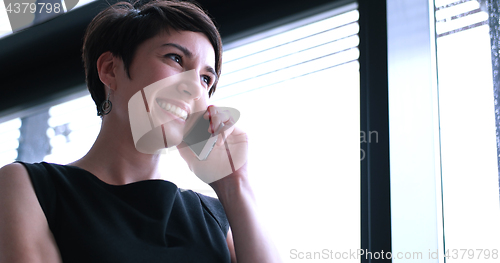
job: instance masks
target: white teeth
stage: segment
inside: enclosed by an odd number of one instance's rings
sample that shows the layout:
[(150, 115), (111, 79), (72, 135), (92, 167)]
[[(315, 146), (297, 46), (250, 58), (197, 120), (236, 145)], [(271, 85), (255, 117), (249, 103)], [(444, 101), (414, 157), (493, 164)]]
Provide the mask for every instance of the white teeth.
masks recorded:
[(165, 101), (157, 101), (158, 105), (163, 109), (164, 109), (185, 120), (187, 119), (187, 112), (180, 108), (176, 106), (169, 103), (163, 102)]

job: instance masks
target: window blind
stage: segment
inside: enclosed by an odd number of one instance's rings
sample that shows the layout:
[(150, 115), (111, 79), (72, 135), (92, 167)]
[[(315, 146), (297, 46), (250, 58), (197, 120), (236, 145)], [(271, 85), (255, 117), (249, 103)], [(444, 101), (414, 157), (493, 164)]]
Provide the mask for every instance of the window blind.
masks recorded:
[(223, 57), (222, 76), (218, 85), (217, 99), (220, 99), (240, 94), (279, 83), (291, 79), (307, 75), (316, 72), (341, 65), (356, 62), (359, 56), (359, 51), (357, 47), (359, 43), (359, 26), (357, 22), (359, 15), (358, 10), (352, 10), (341, 14), (292, 29), (255, 42), (225, 51)]
[(438, 38), (465, 30), (488, 24), (488, 13), (484, 1), (483, 3), (476, 0), (435, 0), (436, 33)]

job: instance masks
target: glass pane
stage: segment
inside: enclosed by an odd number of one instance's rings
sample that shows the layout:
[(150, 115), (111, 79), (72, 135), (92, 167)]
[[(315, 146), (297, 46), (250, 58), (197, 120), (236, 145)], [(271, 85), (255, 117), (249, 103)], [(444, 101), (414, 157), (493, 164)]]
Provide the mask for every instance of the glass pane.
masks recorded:
[[(453, 1), (440, 5), (436, 0), (436, 21), (438, 74), (441, 141), (445, 249), (451, 252), (447, 262), (491, 262), (495, 248), (498, 256), (500, 228), (499, 188), (497, 158), (491, 53), (491, 49), (487, 8), (476, 0), (470, 1)], [(485, 254), (479, 255), (479, 249), (489, 250), (489, 259)], [(455, 248), (460, 252), (457, 256), (451, 256)], [(469, 249), (463, 258), (461, 249)]]
[(19, 143), (21, 120), (18, 118), (11, 120), (0, 124), (0, 167), (10, 163), (14, 162), (18, 155), (17, 150)]
[(101, 120), (96, 115), (95, 105), (89, 94), (80, 98), (56, 105), (50, 108), (49, 112), (50, 116), (49, 121), (49, 128), (47, 131), (51, 146), (51, 154), (45, 156), (44, 161), (53, 163), (66, 164), (77, 160), (85, 155), (93, 144), (99, 132)]

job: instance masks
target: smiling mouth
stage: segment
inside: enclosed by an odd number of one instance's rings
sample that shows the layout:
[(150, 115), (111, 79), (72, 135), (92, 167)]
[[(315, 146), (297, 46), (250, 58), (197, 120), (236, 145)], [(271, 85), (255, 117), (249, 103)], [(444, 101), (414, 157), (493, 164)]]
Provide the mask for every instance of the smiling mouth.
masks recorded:
[(188, 113), (184, 110), (174, 105), (159, 99), (156, 100), (156, 101), (159, 106), (163, 109), (184, 120), (184, 121), (187, 119), (188, 115)]

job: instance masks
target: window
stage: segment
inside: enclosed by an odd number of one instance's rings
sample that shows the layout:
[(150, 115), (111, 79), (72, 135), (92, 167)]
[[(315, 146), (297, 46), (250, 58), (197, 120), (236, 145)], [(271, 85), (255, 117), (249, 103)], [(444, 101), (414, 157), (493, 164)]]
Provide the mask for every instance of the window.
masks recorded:
[[(315, 259), (325, 258), (336, 259), (336, 252), (354, 251), (360, 247), (360, 219), (359, 122), (359, 81), (358, 20), (359, 14), (354, 4), (318, 15), (320, 20), (301, 25), (247, 44), (229, 43), (224, 53), (223, 74), (218, 92), (214, 96), (214, 103), (235, 108), (241, 112), (239, 124), (248, 133), (251, 141), (250, 156), (251, 173), (262, 214), (277, 246), (285, 262), (311, 262), (306, 253)], [(360, 260), (351, 259), (352, 263)]]
[(486, 1), (464, 0), (459, 1), (443, 0), (430, 1), (388, 0), (388, 41), (390, 130), (392, 251), (396, 257), (392, 262), (487, 262), (498, 260), (500, 225), (500, 213), (494, 103), (492, 79), (491, 49)]
[(100, 129), (101, 119), (96, 116), (96, 109), (95, 104), (90, 95), (89, 95), (56, 105), (49, 109), (49, 114), (47, 135), (50, 142), (51, 148), (50, 154), (44, 156), (44, 161), (48, 162), (64, 164), (72, 162), (80, 158), (86, 154), (96, 139)]
[(1, 144), (0, 151), (0, 167), (15, 161), (17, 157), (17, 149), (19, 145), (20, 129), (21, 125), (21, 121), (18, 117), (14, 119), (0, 124), (0, 146)]
[(474, 249), (475, 257), (449, 257), (446, 262), (489, 262), (494, 256), (489, 259), (484, 255), (478, 258), (479, 248), (493, 253), (493, 249), (499, 250), (500, 221), (498, 167), (495, 127), (495, 118), (490, 31), (486, 1), (449, 1), (436, 1), (437, 62), (440, 121), (443, 205), (443, 216), (445, 243), (445, 249), (450, 251), (462, 248)]

